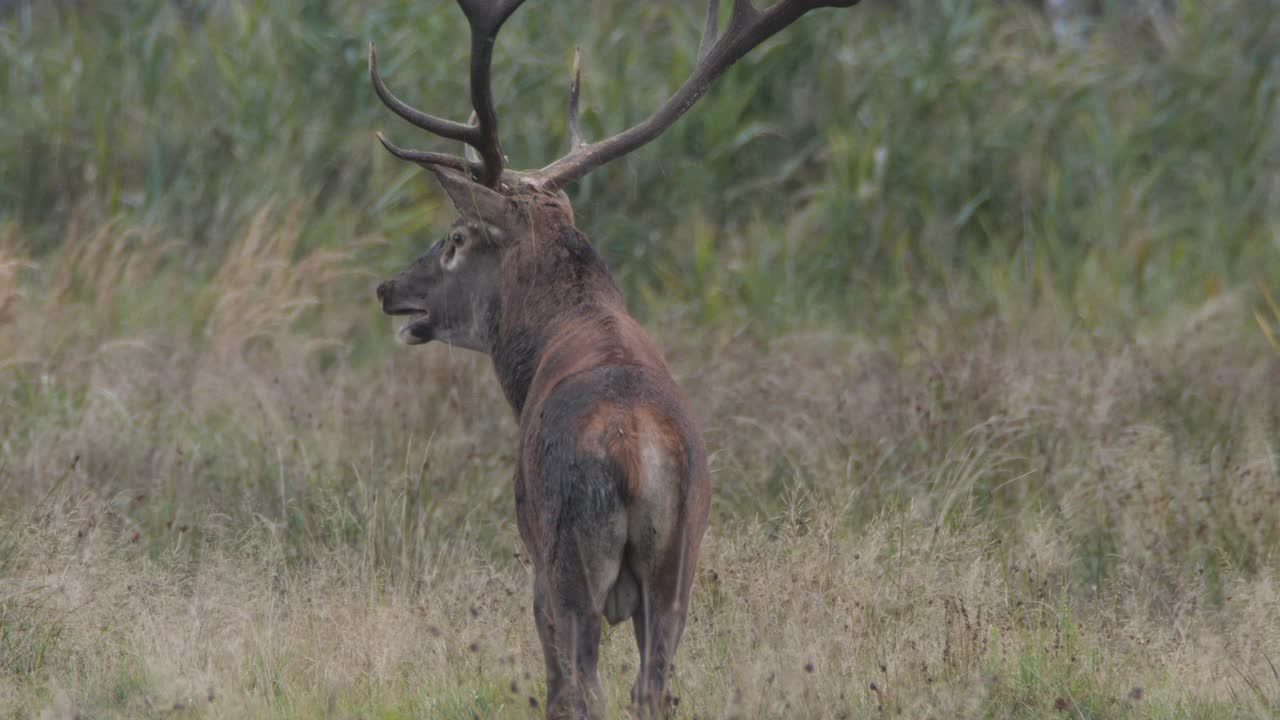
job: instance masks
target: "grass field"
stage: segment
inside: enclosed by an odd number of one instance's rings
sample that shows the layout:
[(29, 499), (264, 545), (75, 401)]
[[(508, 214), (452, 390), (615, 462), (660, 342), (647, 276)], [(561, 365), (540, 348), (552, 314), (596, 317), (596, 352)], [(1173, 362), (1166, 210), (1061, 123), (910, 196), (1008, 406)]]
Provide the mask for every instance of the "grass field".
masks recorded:
[[(665, 137), (573, 190), (580, 226), (594, 238), (692, 399), (711, 446), (716, 499), (675, 682), (679, 718), (1277, 718), (1280, 714), (1280, 14), (1266, 2), (1174, 3), (1167, 17), (1105, 11), (1075, 43), (1056, 41), (1043, 16), (1020, 2), (868, 2), (809, 18), (749, 56)], [(465, 119), (462, 18), (450, 2), (144, 1), (133, 3), (0, 3), (0, 717), (523, 718), (540, 716), (543, 666), (530, 611), (530, 571), (515, 531), (511, 485), (515, 426), (485, 358), (462, 350), (398, 347), (371, 288), (427, 246), (452, 218), (444, 196), (422, 172), (386, 156), (372, 136), (379, 128), (404, 146), (427, 142), (379, 107), (364, 75), (366, 43), (375, 39), (389, 84), (412, 103)], [(644, 117), (689, 70), (700, 25), (696, 3), (529, 3), (503, 32), (494, 73), (506, 149), (516, 166), (542, 165), (564, 148), (563, 95), (574, 45), (584, 52), (584, 130), (597, 138)], [(606, 629), (603, 661), (612, 717), (620, 716), (638, 663), (629, 627)]]

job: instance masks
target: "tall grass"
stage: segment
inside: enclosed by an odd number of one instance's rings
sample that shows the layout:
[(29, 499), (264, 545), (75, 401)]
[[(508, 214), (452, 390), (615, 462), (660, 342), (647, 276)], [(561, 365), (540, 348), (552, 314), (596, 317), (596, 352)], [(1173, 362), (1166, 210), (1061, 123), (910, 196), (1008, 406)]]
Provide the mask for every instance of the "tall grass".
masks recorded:
[[(1158, 28), (1106, 13), (1079, 44), (1063, 43), (1021, 2), (880, 3), (810, 18), (750, 56), (663, 139), (573, 189), (579, 221), (603, 249), (693, 401), (714, 453), (715, 509), (678, 673), (681, 717), (1272, 717), (1280, 699), (1277, 552), (1280, 548), (1280, 319), (1276, 14), (1260, 3), (1183, 4)], [(483, 357), (440, 347), (398, 350), (369, 292), (378, 279), (422, 248), (450, 217), (438, 190), (419, 173), (384, 156), (370, 132), (423, 141), (376, 104), (363, 73), (366, 42), (374, 39), (396, 92), (440, 113), (465, 116), (461, 18), (447, 3), (149, 2), (128, 4), (22, 3), (0, 14), (0, 714), (21, 717), (530, 717), (543, 692), (523, 559), (510, 511), (513, 423)], [(596, 138), (642, 118), (689, 70), (699, 24), (693, 4), (604, 2), (529, 4), (504, 32), (495, 68), (505, 146), (517, 166), (539, 166), (565, 147), (563, 86), (572, 46), (583, 47), (587, 132)], [(604, 649), (610, 707), (621, 708), (637, 662), (627, 629), (613, 628)]]

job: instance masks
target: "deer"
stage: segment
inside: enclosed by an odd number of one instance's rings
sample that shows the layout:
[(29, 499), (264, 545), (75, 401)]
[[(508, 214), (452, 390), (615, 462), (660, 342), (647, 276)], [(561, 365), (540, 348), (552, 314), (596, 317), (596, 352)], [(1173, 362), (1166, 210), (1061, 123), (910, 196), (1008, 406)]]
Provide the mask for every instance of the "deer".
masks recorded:
[(403, 149), (378, 132), (377, 139), (394, 156), (432, 171), (458, 213), (446, 234), (400, 274), (376, 287), (383, 313), (407, 318), (395, 333), (403, 344), (418, 345), (434, 341), (487, 354), (517, 423), (514, 494), (517, 529), (533, 569), (533, 613), (546, 667), (546, 718), (600, 718), (605, 703), (597, 668), (603, 623), (631, 621), (641, 662), (631, 694), (631, 710), (640, 717), (667, 716), (674, 704), (669, 692), (675, 654), (683, 632), (713, 492), (701, 428), (657, 345), (628, 311), (623, 295), (600, 254), (577, 226), (566, 188), (594, 170), (649, 143), (685, 114), (729, 67), (755, 47), (816, 8), (854, 6), (859, 0), (779, 0), (761, 9), (748, 0), (734, 0), (722, 33), (718, 0), (710, 1), (693, 71), (675, 93), (643, 121), (606, 139), (587, 143), (579, 127), (581, 64), (575, 53), (567, 110), (569, 152), (538, 170), (511, 170), (500, 142), (490, 74), (496, 35), (524, 0), (456, 0), (470, 27), (470, 121), (463, 123), (421, 112), (393, 95), (379, 74), (374, 44), (369, 47), (368, 71), (376, 95), (395, 115), (437, 137), (464, 144), (464, 155)]

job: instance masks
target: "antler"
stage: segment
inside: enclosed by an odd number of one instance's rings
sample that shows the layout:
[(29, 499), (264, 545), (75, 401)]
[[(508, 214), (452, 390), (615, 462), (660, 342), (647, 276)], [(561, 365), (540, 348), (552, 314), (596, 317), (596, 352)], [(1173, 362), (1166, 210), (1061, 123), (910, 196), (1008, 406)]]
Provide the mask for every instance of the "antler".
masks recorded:
[[(570, 153), (535, 173), (546, 187), (557, 188), (579, 179), (598, 167), (633, 151), (656, 138), (694, 105), (722, 73), (749, 51), (811, 10), (822, 7), (852, 7), (860, 0), (781, 0), (763, 10), (756, 9), (749, 0), (734, 0), (728, 25), (723, 35), (718, 35), (719, 1), (710, 0), (704, 31), (694, 70), (680, 88), (646, 120), (622, 132), (599, 142), (584, 144), (577, 138)], [(576, 77), (571, 108), (571, 131), (576, 125)]]
[(375, 49), (371, 42), (369, 57), (370, 78), (379, 97), (391, 110), (409, 122), (436, 135), (463, 143), (475, 149), (481, 159), (480, 163), (448, 154), (401, 149), (379, 135), (379, 139), (387, 150), (397, 157), (430, 167), (442, 166), (467, 172), (484, 185), (494, 188), (501, 176), (505, 162), (498, 136), (498, 121), (493, 101), (490, 74), (493, 50), (497, 34), (505, 22), (525, 0), (456, 0), (467, 18), (471, 31), (470, 84), (475, 121), (465, 124), (441, 118), (419, 111), (400, 100), (385, 86), (377, 70)]
[[(745, 54), (810, 11), (822, 7), (851, 7), (861, 0), (781, 0), (761, 11), (748, 0), (734, 0), (727, 28), (722, 35), (718, 31), (719, 0), (710, 0), (704, 30), (693, 72), (674, 94), (643, 122), (602, 141), (587, 144), (582, 138), (578, 122), (580, 79), (580, 57), (576, 50), (568, 107), (570, 150), (566, 155), (538, 171), (521, 174), (529, 183), (549, 189), (559, 189), (609, 162), (635, 150), (656, 138), (693, 106), (719, 76)], [(383, 146), (397, 157), (429, 167), (444, 167), (467, 173), (488, 187), (497, 186), (506, 162), (500, 144), (490, 81), (492, 55), (496, 37), (503, 24), (525, 0), (457, 0), (471, 27), (470, 85), (473, 119), (465, 124), (433, 116), (410, 107), (389, 91), (378, 74), (375, 49), (370, 44), (369, 67), (371, 80), (380, 99), (395, 113), (415, 125), (441, 137), (465, 143), (479, 155), (478, 161), (469, 150), (466, 158), (440, 153), (401, 149), (379, 134)]]

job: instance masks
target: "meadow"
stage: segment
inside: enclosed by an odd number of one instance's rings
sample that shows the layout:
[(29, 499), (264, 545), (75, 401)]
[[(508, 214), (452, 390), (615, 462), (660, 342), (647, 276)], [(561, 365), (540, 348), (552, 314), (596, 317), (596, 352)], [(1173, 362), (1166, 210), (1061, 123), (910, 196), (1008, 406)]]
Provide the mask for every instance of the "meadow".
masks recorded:
[[(1172, 2), (1169, 14), (1141, 15), (1112, 2), (1072, 40), (1055, 35), (1038, 9), (1012, 0), (867, 1), (853, 10), (818, 12), (749, 55), (664, 137), (571, 190), (575, 209), (691, 398), (709, 442), (716, 496), (674, 687), (680, 718), (1274, 718), (1280, 715), (1280, 16), (1268, 1)], [(447, 200), (428, 175), (385, 154), (373, 131), (409, 147), (428, 142), (380, 106), (365, 75), (370, 40), (395, 92), (419, 107), (466, 119), (465, 26), (453, 3), (394, 0), (142, 0), (133, 3), (0, 2), (0, 718), (540, 718), (543, 667), (530, 609), (530, 570), (516, 534), (511, 489), (515, 424), (483, 356), (442, 346), (400, 347), (372, 289), (427, 247), (453, 219)], [(504, 145), (515, 167), (542, 166), (566, 148), (565, 91), (574, 47), (583, 51), (583, 131), (596, 139), (644, 118), (689, 72), (702, 23), (698, 2), (527, 3), (499, 40), (494, 77)], [(606, 629), (602, 663), (612, 716), (621, 717), (638, 662), (629, 626)]]

